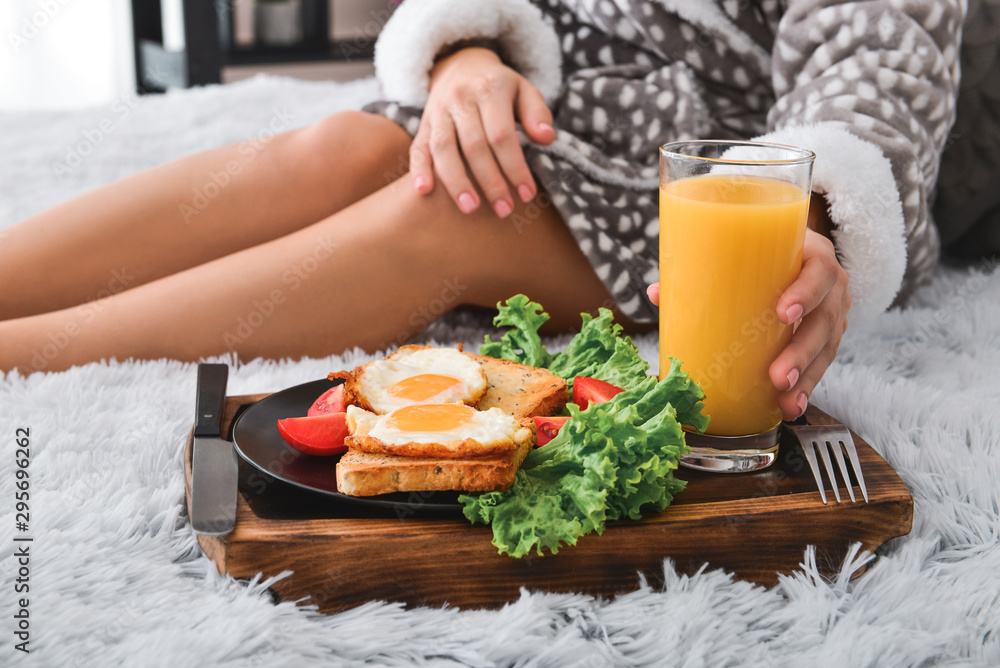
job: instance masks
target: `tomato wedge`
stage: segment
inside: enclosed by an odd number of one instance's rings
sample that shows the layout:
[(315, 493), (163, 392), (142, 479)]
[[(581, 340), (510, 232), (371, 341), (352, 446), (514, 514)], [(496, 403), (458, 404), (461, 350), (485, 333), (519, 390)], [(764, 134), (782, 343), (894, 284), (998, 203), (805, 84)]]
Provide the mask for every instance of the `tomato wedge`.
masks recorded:
[(349, 434), (346, 419), (346, 412), (337, 412), (309, 417), (295, 417), (278, 420), (277, 427), (283, 438), (293, 447), (301, 452), (312, 455), (323, 456), (338, 455), (348, 451), (344, 441)]
[(533, 420), (536, 426), (536, 447), (543, 446), (554, 438), (559, 432), (561, 428), (570, 417), (546, 417), (534, 416)]
[(610, 383), (595, 378), (576, 376), (573, 382), (572, 401), (578, 405), (581, 411), (585, 410), (591, 402), (602, 403), (609, 400), (616, 395), (624, 391), (623, 389)]
[(343, 412), (346, 410), (344, 405), (343, 398), (344, 385), (341, 384), (328, 390), (318, 397), (307, 412), (307, 416), (313, 416)]

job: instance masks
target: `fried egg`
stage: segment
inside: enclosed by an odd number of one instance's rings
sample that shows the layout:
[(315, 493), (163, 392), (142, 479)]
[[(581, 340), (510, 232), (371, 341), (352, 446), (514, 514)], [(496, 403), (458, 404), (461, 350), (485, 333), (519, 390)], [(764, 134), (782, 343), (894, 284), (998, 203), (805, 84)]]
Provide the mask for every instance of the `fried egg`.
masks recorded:
[(378, 360), (365, 365), (354, 380), (352, 391), (363, 401), (357, 402), (379, 414), (386, 414), (399, 407), (428, 403), (453, 403), (475, 405), (487, 390), (487, 378), (485, 372), (477, 362), (456, 349), (406, 346), (383, 360)]
[(351, 448), (366, 452), (406, 456), (459, 458), (507, 454), (534, 437), (532, 430), (510, 415), (498, 408), (481, 411), (459, 403), (441, 404), (404, 405), (384, 415), (378, 415), (352, 405), (347, 408), (347, 424), (350, 435), (345, 442)]

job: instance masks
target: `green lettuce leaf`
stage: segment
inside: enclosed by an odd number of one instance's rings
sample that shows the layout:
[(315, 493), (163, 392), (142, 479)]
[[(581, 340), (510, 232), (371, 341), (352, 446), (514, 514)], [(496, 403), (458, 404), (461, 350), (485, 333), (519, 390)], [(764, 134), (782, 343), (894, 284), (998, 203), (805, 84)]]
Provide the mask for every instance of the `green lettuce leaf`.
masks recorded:
[(626, 389), (633, 387), (647, 377), (649, 366), (642, 358), (631, 339), (622, 335), (622, 326), (614, 322), (611, 310), (601, 308), (597, 318), (582, 313), (583, 323), (581, 329), (574, 337), (563, 352), (553, 355), (548, 352), (541, 340), (538, 330), (549, 318), (540, 305), (519, 294), (498, 305), (499, 313), (494, 320), (494, 326), (512, 328), (503, 334), (501, 341), (494, 341), (487, 335), (479, 350), (480, 354), (536, 366), (546, 367), (555, 374), (567, 380), (570, 390), (574, 376), (594, 377)]
[(583, 324), (580, 331), (570, 342), (564, 351), (554, 356), (548, 367), (553, 373), (568, 380), (571, 387), (574, 376), (593, 377), (613, 384), (624, 389), (629, 389), (647, 377), (649, 364), (641, 358), (631, 338), (622, 335), (622, 326), (614, 322), (611, 310), (601, 308), (596, 319), (587, 314), (582, 314)]
[(672, 476), (682, 454), (688, 452), (675, 405), (691, 416), (691, 425), (702, 431), (707, 425), (708, 418), (700, 414), (704, 394), (674, 363), (666, 377), (660, 381), (648, 376), (609, 401), (580, 412), (572, 403), (569, 407), (571, 416), (551, 443), (530, 453), (518, 472), (511, 490), (460, 496), (467, 519), (492, 525), (494, 545), (503, 553), (520, 558), (533, 550), (542, 555), (546, 549), (556, 554), (563, 545), (575, 545), (580, 537), (592, 532), (602, 533), (608, 520), (637, 519), (646, 511), (661, 511), (686, 484)]
[(541, 340), (538, 330), (550, 317), (539, 304), (531, 301), (524, 294), (519, 294), (507, 300), (506, 304), (498, 304), (499, 313), (493, 320), (495, 326), (513, 328), (504, 333), (500, 341), (492, 341), (488, 334), (485, 338), (485, 342), (481, 345), (479, 354), (500, 359), (505, 359), (536, 367), (547, 367), (551, 357)]

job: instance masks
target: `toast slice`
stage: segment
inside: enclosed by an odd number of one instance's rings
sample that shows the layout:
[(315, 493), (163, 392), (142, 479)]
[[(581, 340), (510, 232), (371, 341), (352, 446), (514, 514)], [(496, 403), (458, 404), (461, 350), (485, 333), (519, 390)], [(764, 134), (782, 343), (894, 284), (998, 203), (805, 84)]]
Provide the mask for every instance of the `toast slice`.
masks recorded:
[(551, 416), (563, 409), (569, 399), (566, 380), (555, 375), (546, 369), (533, 367), (507, 360), (465, 353), (479, 363), (486, 373), (488, 383), (486, 393), (475, 407), (481, 410), (497, 407), (516, 418), (538, 416)]
[[(513, 485), (516, 473), (536, 440), (532, 438), (519, 442), (513, 452), (496, 455), (462, 458), (419, 457), (384, 454), (351, 449), (342, 456), (336, 467), (338, 492), (353, 496), (369, 496), (404, 491), (491, 491), (508, 489)], [(546, 369), (532, 367), (507, 360), (463, 353), (480, 364), (487, 377), (487, 390), (475, 407), (484, 411), (495, 407), (533, 427), (530, 416), (550, 416), (563, 409), (568, 400), (567, 382)], [(349, 385), (345, 390), (345, 402), (369, 410)], [(360, 367), (353, 372), (339, 372), (329, 377), (345, 378), (350, 384), (362, 372)]]
[(516, 473), (534, 442), (533, 438), (520, 442), (516, 450), (503, 456), (460, 459), (435, 459), (364, 453), (352, 449), (343, 455), (336, 467), (337, 488), (340, 493), (352, 496), (369, 496), (394, 492), (417, 491), (491, 491), (508, 489), (513, 485)]

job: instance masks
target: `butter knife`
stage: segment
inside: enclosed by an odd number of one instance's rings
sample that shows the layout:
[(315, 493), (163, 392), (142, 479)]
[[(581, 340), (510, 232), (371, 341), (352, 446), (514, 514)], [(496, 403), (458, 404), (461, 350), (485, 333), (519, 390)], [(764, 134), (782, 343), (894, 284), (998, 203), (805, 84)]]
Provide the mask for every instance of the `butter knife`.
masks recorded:
[(221, 429), (228, 376), (228, 365), (203, 363), (198, 365), (197, 386), (197, 410), (193, 436), (193, 441), (190, 519), (195, 533), (207, 536), (224, 536), (231, 532), (234, 526), (237, 500), (238, 468), (236, 456), (232, 443), (222, 438)]

